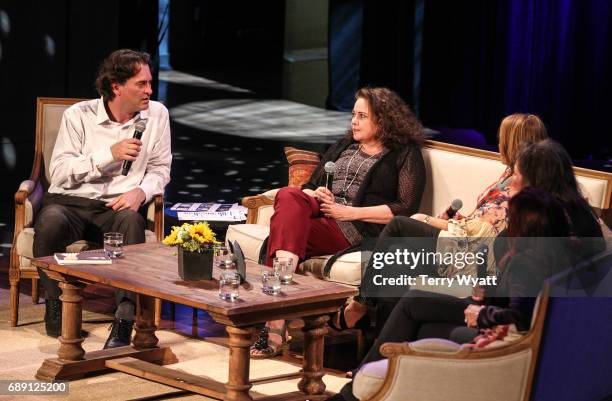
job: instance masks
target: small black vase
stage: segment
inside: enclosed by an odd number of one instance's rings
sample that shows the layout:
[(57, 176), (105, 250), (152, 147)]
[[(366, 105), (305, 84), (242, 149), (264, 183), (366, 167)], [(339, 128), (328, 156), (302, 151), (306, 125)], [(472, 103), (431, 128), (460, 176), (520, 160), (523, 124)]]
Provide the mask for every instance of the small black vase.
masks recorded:
[(186, 251), (182, 247), (178, 246), (178, 273), (182, 280), (212, 280), (213, 253), (211, 251), (202, 253)]

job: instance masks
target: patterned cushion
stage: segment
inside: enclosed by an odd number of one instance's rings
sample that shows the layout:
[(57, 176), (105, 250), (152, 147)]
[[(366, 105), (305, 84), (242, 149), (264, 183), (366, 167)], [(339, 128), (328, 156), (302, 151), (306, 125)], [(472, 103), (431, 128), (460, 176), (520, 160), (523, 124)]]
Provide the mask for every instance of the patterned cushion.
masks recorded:
[(320, 161), (320, 157), (318, 153), (311, 151), (302, 150), (291, 147), (285, 147), (284, 150), (289, 166), (289, 174), (288, 187), (300, 187), (308, 181), (314, 170)]

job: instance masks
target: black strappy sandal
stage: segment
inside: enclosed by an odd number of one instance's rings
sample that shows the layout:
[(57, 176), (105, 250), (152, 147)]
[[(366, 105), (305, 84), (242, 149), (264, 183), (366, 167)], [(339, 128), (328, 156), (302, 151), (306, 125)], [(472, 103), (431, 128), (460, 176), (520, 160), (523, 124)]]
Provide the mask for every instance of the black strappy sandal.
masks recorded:
[[(369, 328), (371, 324), (368, 312), (357, 321), (353, 327), (348, 327), (345, 317), (345, 311), (347, 304), (344, 304), (336, 314), (331, 314), (327, 324), (333, 329), (337, 331), (343, 331), (351, 328), (364, 330)], [(335, 323), (335, 318), (337, 315), (339, 318), (339, 328)]]
[[(254, 359), (260, 359), (271, 358), (280, 354), (288, 347), (289, 343), (292, 339), (291, 336), (287, 336), (287, 323), (285, 323), (281, 329), (264, 326), (259, 333), (258, 338), (254, 344), (250, 347), (250, 357)], [(282, 341), (280, 344), (269, 339), (269, 333), (277, 334), (281, 336)]]

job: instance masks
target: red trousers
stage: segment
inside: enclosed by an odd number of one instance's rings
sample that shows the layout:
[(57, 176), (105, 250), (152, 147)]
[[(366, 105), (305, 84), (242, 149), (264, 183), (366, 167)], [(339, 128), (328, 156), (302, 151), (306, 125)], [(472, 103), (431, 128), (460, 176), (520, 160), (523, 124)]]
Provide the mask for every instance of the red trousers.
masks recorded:
[(284, 187), (275, 196), (274, 212), (270, 222), (270, 232), (268, 246), (268, 254), (267, 264), (270, 265), (277, 249), (294, 253), (302, 260), (313, 256), (333, 254), (347, 248), (351, 245), (344, 236), (335, 220), (322, 215), (317, 201), (297, 188)]

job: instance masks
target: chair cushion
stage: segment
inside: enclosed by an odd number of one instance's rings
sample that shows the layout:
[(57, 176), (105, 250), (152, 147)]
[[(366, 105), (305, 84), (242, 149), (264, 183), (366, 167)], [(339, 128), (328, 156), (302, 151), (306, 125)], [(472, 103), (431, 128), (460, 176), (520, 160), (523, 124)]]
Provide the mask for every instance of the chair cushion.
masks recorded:
[[(269, 234), (269, 227), (257, 224), (237, 224), (229, 226), (226, 235), (226, 241), (237, 241), (242, 249), (246, 259), (254, 262), (258, 262), (262, 244)], [(361, 252), (353, 252), (341, 256), (332, 267), (329, 278), (325, 278), (327, 280), (350, 285), (359, 285), (361, 278)], [(323, 279), (323, 273), (324, 267), (331, 255), (312, 257), (300, 264), (301, 272), (302, 273), (314, 276)]]
[(353, 395), (359, 399), (368, 399), (378, 391), (382, 387), (388, 368), (388, 359), (384, 359), (377, 361), (368, 363), (363, 366), (355, 376), (353, 383)]
[(246, 259), (254, 262), (258, 262), (262, 244), (269, 234), (269, 226), (254, 224), (234, 224), (229, 226), (226, 235), (226, 242), (231, 241), (237, 241), (241, 248)]
[[(33, 258), (33, 250), (34, 228), (28, 227), (21, 231), (17, 238), (16, 244), (17, 252), (19, 256), (20, 270), (35, 270), (35, 267), (31, 263), (30, 259)], [(102, 245), (84, 240), (79, 240), (67, 246), (66, 252), (78, 252), (89, 249), (100, 248)], [(157, 240), (156, 234), (153, 231), (145, 230), (145, 242), (156, 242)]]
[(343, 284), (358, 286), (361, 282), (362, 268), (361, 258), (362, 252), (352, 252), (343, 255), (339, 258), (336, 261), (332, 266), (329, 277), (324, 277), (324, 268), (331, 255), (317, 256), (304, 261), (301, 265), (302, 270), (306, 274), (315, 276), (319, 278)]

